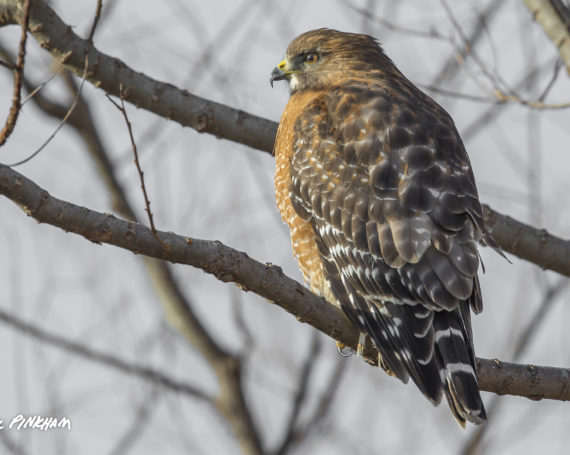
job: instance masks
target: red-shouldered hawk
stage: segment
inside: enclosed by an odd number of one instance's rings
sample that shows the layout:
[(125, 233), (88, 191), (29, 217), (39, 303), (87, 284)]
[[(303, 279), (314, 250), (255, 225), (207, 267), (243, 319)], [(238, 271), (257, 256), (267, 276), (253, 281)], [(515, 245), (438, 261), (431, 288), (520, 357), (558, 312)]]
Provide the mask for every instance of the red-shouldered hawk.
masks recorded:
[(444, 394), (457, 421), (464, 427), (466, 419), (478, 425), (486, 422), (486, 413), (478, 390), (470, 317), (470, 306), (476, 314), (483, 309), (477, 272), (479, 264), (477, 242), (482, 241), (498, 248), (485, 226), (470, 163), (460, 136), (446, 111), (403, 76), (373, 37), (321, 28), (298, 36), (288, 47), (285, 58), (273, 71), (270, 82), (287, 79), (291, 96), (281, 118), (275, 145), (276, 165), (275, 186), (278, 207), (285, 222), (290, 226), (293, 249), (305, 278), (315, 292), (325, 297), (328, 302), (341, 307), (358, 330), (372, 339), (381, 356), (380, 366), (406, 383), (410, 376), (423, 394), (434, 404), (438, 404)]

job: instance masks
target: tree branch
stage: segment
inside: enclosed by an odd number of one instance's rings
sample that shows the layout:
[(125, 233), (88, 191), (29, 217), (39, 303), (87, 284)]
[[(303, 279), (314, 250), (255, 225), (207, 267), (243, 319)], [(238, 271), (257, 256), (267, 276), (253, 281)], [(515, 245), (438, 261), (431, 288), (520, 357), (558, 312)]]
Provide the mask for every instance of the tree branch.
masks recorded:
[(557, 49), (566, 66), (567, 72), (570, 76), (570, 9), (561, 0), (524, 0), (525, 4), (532, 14), (534, 19), (540, 24)]
[(493, 236), (502, 249), (530, 262), (538, 265), (544, 269), (552, 270), (566, 276), (570, 276), (570, 241), (561, 239), (550, 234), (544, 229), (537, 229), (514, 219), (508, 216), (502, 215), (492, 209), (487, 205), (483, 205), (485, 223), (491, 227)]
[(309, 384), (311, 375), (315, 367), (320, 347), (320, 340), (317, 332), (313, 332), (312, 341), (299, 375), (297, 388), (294, 395), (293, 404), (288, 420), (283, 438), (275, 450), (272, 455), (284, 455), (289, 452), (292, 447), (295, 443), (296, 437), (299, 430), (299, 418), (302, 408), (305, 403), (305, 399), (309, 390)]
[[(358, 332), (341, 311), (310, 292), (300, 284), (283, 274), (279, 267), (269, 264), (261, 264), (245, 254), (226, 246), (219, 242), (194, 239), (159, 231), (160, 238), (170, 247), (166, 251), (149, 229), (137, 223), (123, 221), (109, 214), (104, 214), (55, 198), (36, 184), (10, 168), (0, 164), (0, 192), (17, 204), (30, 216), (42, 223), (46, 223), (80, 235), (96, 243), (104, 243), (156, 258), (197, 267), (225, 282), (234, 282), (277, 304), (297, 317), (299, 321), (308, 323), (317, 329), (355, 350), (358, 340)], [(495, 360), (477, 359), (481, 390), (502, 394), (525, 396), (532, 399), (548, 398), (566, 401), (570, 400), (570, 369), (511, 364)], [(363, 352), (363, 359), (372, 364), (376, 363), (377, 353), (370, 347)]]
[(481, 390), (491, 391), (499, 395), (514, 395), (523, 396), (532, 400), (551, 399), (570, 401), (570, 369), (510, 363), (500, 361), (496, 359), (492, 360), (477, 358), (476, 362), (479, 378), (479, 386)]
[[(87, 80), (108, 93), (119, 96), (121, 83), (125, 87), (124, 100), (186, 126), (271, 153), (277, 128), (277, 123), (193, 95), (168, 84), (159, 82), (131, 69), (119, 60), (106, 55), (91, 46)], [(498, 213), (487, 210), (487, 220), (494, 228), (493, 234), (503, 249), (548, 269), (570, 276), (570, 265), (569, 242), (555, 237), (544, 231), (539, 231)], [(33, 0), (30, 15), (30, 30), (35, 39), (59, 61), (77, 75), (82, 75), (88, 42), (77, 36), (70, 27), (64, 24), (50, 7), (41, 0)], [(14, 0), (0, 0), (0, 23), (19, 23), (22, 19), (22, 13)], [(554, 261), (550, 255), (556, 248), (541, 248), (530, 252), (531, 245), (539, 246), (545, 244), (563, 246), (566, 256), (559, 251)], [(519, 241), (514, 246), (510, 240), (514, 229), (518, 229)], [(529, 247), (525, 248), (517, 246), (528, 242)]]
[[(85, 79), (109, 94), (120, 97), (120, 86), (124, 88), (124, 99), (136, 106), (152, 112), (162, 117), (173, 120), (184, 126), (189, 126), (200, 132), (205, 132), (256, 148), (271, 153), (277, 128), (276, 123), (202, 98), (168, 84), (157, 81), (130, 68), (121, 61), (100, 52), (94, 47), (90, 47), (88, 42), (76, 35), (71, 27), (62, 22), (55, 12), (42, 0), (32, 0), (29, 22), (30, 31), (41, 47), (50, 52), (52, 56), (77, 75), (82, 77), (87, 53), (89, 58)], [(22, 23), (23, 13), (17, 0), (0, 0), (0, 24), (13, 23)]]
[(0, 321), (16, 329), (38, 341), (75, 354), (85, 359), (108, 367), (126, 374), (132, 375), (180, 394), (191, 397), (205, 403), (214, 404), (214, 399), (206, 393), (193, 385), (180, 381), (155, 369), (128, 362), (114, 355), (101, 352), (93, 349), (83, 344), (67, 339), (56, 334), (44, 330), (36, 325), (27, 322), (0, 308)]
[(17, 61), (14, 66), (14, 84), (12, 100), (12, 104), (4, 126), (0, 132), (0, 146), (3, 145), (11, 134), (15, 126), (21, 107), (21, 89), (23, 77), (26, 49), (27, 33), (31, 4), (31, 0), (25, 0), (23, 7), (21, 26), (22, 30)]

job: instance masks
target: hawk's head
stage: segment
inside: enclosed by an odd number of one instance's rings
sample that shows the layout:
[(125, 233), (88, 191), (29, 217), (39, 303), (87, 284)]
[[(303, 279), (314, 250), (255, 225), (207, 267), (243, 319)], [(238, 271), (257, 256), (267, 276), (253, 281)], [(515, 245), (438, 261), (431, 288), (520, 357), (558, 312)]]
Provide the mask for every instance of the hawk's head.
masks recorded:
[(346, 33), (334, 30), (323, 28), (304, 33), (295, 38), (288, 47), (285, 58), (272, 72), (270, 80), (271, 86), (275, 80), (287, 79), (291, 93), (306, 90), (322, 89), (331, 86), (338, 80), (350, 77), (358, 77), (366, 74), (370, 76), (370, 72), (381, 73), (393, 66), (376, 40), (371, 36), (360, 34)]

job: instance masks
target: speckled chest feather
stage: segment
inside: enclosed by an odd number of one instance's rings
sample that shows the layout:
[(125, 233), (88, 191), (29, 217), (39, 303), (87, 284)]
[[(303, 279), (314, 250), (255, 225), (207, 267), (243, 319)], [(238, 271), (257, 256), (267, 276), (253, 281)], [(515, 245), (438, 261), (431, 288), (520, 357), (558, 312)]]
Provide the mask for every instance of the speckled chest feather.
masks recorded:
[(276, 158), (275, 187), (277, 206), (283, 220), (290, 228), (292, 248), (300, 269), (306, 282), (310, 285), (312, 291), (324, 297), (330, 302), (338, 306), (336, 299), (332, 294), (325, 276), (314, 234), (311, 224), (300, 216), (295, 210), (291, 201), (291, 188), (292, 184), (291, 165), (297, 137), (295, 126), (299, 122), (299, 118), (302, 113), (295, 107), (307, 105), (324, 96), (323, 92), (306, 92), (300, 94), (296, 94), (291, 97), (282, 115), (277, 134), (275, 148)]

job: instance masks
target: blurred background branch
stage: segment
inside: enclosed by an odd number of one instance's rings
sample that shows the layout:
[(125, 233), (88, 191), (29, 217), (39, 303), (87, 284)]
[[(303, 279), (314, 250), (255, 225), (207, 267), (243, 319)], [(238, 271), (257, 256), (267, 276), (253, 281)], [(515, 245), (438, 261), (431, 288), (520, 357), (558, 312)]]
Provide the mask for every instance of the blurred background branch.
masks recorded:
[(525, 4), (532, 14), (534, 19), (540, 24), (557, 49), (565, 63), (568, 74), (570, 75), (570, 7), (561, 0), (524, 0)]

